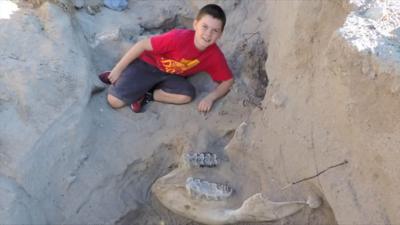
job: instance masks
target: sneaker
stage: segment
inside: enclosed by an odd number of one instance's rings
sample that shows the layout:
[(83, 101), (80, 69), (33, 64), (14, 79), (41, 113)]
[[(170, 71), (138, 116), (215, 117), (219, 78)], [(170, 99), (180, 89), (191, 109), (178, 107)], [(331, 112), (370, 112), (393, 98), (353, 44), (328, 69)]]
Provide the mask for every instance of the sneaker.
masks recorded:
[(132, 103), (131, 103), (130, 107), (133, 112), (137, 113), (141, 112), (141, 111), (143, 104), (142, 104), (144, 100), (144, 96), (141, 97), (136, 101)]
[(101, 81), (106, 84), (111, 84), (110, 80), (108, 78), (110, 74), (110, 71), (106, 71), (104, 72), (103, 72), (100, 74), (98, 76)]
[(142, 107), (148, 103), (152, 101), (153, 101), (153, 97), (151, 92), (147, 92), (147, 93), (136, 101), (131, 104), (130, 107), (133, 112), (137, 113), (141, 112)]
[(143, 103), (146, 104), (152, 101), (154, 101), (154, 100), (153, 96), (152, 91), (147, 92), (145, 93)]

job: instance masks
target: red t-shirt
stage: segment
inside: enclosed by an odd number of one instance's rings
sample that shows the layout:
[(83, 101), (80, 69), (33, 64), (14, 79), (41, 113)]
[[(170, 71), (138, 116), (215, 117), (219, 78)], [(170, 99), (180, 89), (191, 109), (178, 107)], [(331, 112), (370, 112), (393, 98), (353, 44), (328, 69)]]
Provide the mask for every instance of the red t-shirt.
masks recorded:
[(140, 59), (152, 65), (165, 72), (185, 76), (189, 76), (199, 72), (206, 72), (211, 76), (213, 80), (218, 82), (228, 80), (232, 78), (232, 74), (228, 66), (224, 56), (220, 49), (215, 43), (207, 48), (203, 51), (197, 49), (194, 44), (194, 39), (195, 33), (193, 30), (175, 29), (165, 33), (151, 37), (151, 42), (153, 51), (146, 51), (141, 54)]

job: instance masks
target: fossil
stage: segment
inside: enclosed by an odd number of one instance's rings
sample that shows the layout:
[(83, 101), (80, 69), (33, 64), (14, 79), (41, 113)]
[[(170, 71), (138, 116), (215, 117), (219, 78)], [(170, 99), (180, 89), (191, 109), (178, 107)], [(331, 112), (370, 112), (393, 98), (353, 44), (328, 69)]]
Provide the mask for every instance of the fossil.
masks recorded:
[(215, 153), (207, 152), (203, 152), (199, 153), (188, 153), (184, 155), (184, 162), (187, 167), (201, 167), (199, 168), (206, 167), (215, 167), (218, 165), (218, 161), (217, 156)]
[(186, 190), (188, 194), (192, 197), (199, 199), (200, 198), (204, 198), (208, 200), (223, 200), (228, 198), (232, 195), (233, 191), (233, 189), (229, 186), (225, 184), (219, 184), (210, 182), (201, 179), (190, 177), (186, 179)]
[[(313, 194), (304, 200), (275, 202), (270, 200), (267, 196), (261, 193), (257, 193), (249, 197), (242, 202), (241, 206), (234, 206), (228, 201), (199, 201), (198, 196), (215, 199), (216, 193), (222, 193), (222, 196), (228, 197), (232, 193), (232, 189), (216, 188), (219, 185), (213, 185), (209, 182), (191, 177), (187, 178), (186, 183), (186, 189), (181, 179), (184, 175), (180, 169), (176, 169), (170, 173), (158, 179), (152, 186), (152, 191), (162, 204), (173, 212), (203, 224), (218, 225), (242, 222), (262, 222), (278, 220), (291, 215), (299, 211), (305, 207), (316, 208), (321, 205), (321, 198)], [(204, 190), (213, 190), (216, 192), (207, 192), (207, 197)], [(196, 194), (196, 198), (191, 197)]]

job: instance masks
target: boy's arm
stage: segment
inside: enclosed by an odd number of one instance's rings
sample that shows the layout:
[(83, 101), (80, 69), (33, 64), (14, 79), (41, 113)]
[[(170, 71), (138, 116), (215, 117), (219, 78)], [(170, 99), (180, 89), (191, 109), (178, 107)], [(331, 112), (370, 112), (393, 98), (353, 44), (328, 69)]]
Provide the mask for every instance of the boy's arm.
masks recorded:
[(148, 38), (143, 40), (142, 40), (133, 45), (130, 49), (120, 60), (114, 67), (111, 72), (109, 76), (109, 79), (111, 83), (115, 83), (118, 79), (120, 76), (122, 72), (130, 63), (141, 55), (145, 50), (149, 51), (153, 50), (150, 39)]
[(232, 86), (234, 82), (233, 77), (232, 79), (221, 82), (217, 87), (204, 98), (201, 100), (198, 106), (198, 110), (201, 112), (209, 112), (211, 109), (215, 101), (223, 96), (229, 91)]

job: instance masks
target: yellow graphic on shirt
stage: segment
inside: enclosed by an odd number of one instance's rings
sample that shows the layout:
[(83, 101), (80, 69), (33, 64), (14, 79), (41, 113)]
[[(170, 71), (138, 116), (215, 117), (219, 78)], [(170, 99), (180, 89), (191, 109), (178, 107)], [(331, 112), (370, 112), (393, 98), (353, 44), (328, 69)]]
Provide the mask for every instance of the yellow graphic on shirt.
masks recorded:
[(201, 62), (197, 59), (191, 60), (184, 59), (184, 58), (179, 61), (174, 60), (170, 59), (161, 58), (161, 62), (164, 68), (164, 71), (168, 73), (178, 74), (182, 74), (186, 71), (194, 67), (200, 63)]

